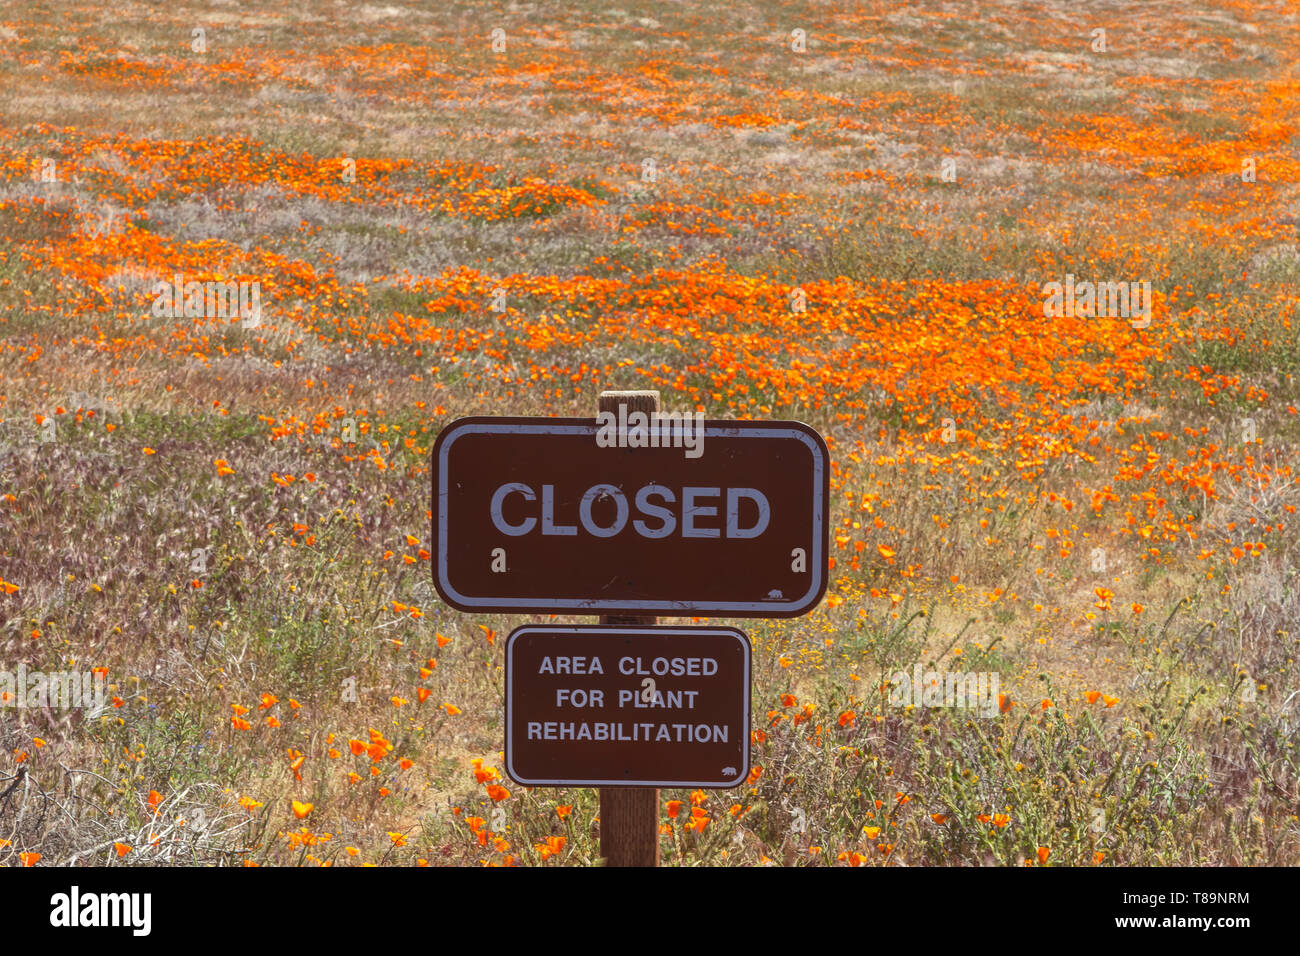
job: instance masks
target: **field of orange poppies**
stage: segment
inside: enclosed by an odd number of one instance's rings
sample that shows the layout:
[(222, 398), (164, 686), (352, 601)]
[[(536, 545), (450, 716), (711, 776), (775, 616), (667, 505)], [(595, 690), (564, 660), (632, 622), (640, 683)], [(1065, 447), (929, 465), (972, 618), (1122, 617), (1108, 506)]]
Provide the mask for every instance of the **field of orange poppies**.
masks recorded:
[[(503, 774), (503, 635), (530, 618), (464, 615), (440, 603), (430, 583), (429, 451), (440, 427), (463, 415), (593, 415), (601, 389), (659, 389), (664, 407), (722, 418), (799, 419), (821, 430), (832, 453), (832, 586), (818, 610), (797, 620), (741, 622), (754, 641), (753, 771), (740, 789), (662, 792), (661, 851), (665, 865), (1300, 865), (1300, 490), (1295, 471), (1300, 430), (1300, 1), (876, 3), (461, 3), (367, 2), (121, 4), (0, 2), (0, 674), (88, 672), (108, 685), (103, 712), (24, 705), (0, 682), (0, 865), (588, 865), (600, 862), (596, 791), (521, 788)], [(896, 702), (894, 674), (920, 672), (996, 674), (997, 713)]]

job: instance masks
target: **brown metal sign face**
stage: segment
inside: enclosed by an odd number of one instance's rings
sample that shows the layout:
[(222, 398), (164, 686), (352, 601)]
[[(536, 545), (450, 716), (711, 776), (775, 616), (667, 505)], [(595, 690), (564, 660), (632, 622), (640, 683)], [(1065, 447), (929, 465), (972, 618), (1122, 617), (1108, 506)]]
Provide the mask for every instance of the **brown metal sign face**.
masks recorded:
[(820, 434), (800, 422), (704, 421), (686, 416), (687, 425), (648, 436), (632, 424), (618, 432), (599, 419), (465, 418), (444, 427), (433, 449), (433, 582), (445, 603), (466, 612), (786, 617), (807, 613), (821, 601), (827, 581), (829, 455)]
[(732, 788), (743, 782), (749, 773), (751, 646), (746, 636), (735, 628), (719, 627), (526, 626), (513, 630), (506, 644), (506, 772), (519, 784), (531, 786), (607, 786)]

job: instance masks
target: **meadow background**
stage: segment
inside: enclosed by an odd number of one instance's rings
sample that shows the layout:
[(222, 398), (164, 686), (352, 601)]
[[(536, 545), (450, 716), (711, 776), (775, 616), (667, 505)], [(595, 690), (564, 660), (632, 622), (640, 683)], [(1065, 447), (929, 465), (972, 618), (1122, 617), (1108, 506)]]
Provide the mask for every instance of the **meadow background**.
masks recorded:
[[(657, 388), (669, 410), (808, 421), (825, 435), (833, 456), (832, 588), (820, 609), (796, 621), (737, 621), (755, 640), (753, 773), (736, 791), (663, 792), (662, 851), (665, 865), (1300, 864), (1300, 668), (1297, 664), (1297, 304), (1300, 294), (1300, 2), (1264, 2), (585, 3), (83, 3), (0, 0), (0, 669), (100, 669), (113, 688), (106, 715), (0, 707), (0, 864), (581, 865), (599, 862), (595, 791), (519, 788), (501, 774), (503, 635), (530, 618), (462, 615), (440, 604), (429, 583), (429, 450), (440, 427), (465, 414), (592, 415), (602, 388)], [(998, 672), (1005, 697), (998, 717), (887, 704), (887, 677), (918, 662), (931, 669)], [(174, 277), (260, 283), (263, 319), (155, 317), (152, 286)], [(1077, 279), (1151, 282), (1153, 319), (1043, 316), (1043, 283)]]

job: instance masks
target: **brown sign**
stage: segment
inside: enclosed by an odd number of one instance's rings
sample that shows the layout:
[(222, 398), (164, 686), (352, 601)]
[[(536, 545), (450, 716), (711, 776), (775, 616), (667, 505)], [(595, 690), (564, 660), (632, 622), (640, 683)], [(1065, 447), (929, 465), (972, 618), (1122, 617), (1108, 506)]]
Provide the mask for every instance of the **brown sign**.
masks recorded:
[(806, 613), (821, 601), (827, 582), (829, 455), (820, 434), (802, 423), (770, 421), (706, 421), (689, 416), (639, 429), (634, 412), (630, 419), (465, 418), (444, 427), (433, 449), (433, 581), (444, 602), (466, 612), (789, 617)]
[(506, 645), (505, 765), (512, 780), (527, 786), (614, 786), (731, 788), (743, 782), (749, 773), (750, 705), (750, 642), (739, 629), (719, 627), (526, 626), (511, 632)]

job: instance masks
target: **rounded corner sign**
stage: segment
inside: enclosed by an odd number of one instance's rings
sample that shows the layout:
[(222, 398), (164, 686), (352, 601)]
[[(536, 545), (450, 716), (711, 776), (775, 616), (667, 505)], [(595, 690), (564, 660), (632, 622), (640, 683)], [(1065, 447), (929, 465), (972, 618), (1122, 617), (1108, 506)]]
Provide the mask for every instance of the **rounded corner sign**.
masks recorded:
[(465, 418), (443, 428), (432, 449), (433, 584), (444, 602), (465, 612), (599, 614), (603, 613), (689, 616), (794, 617), (818, 606), (827, 588), (829, 481), (829, 455), (822, 436), (804, 423), (785, 421), (706, 421), (686, 414), (638, 434), (635, 424), (576, 418)]
[(514, 630), (506, 641), (505, 764), (509, 778), (524, 786), (687, 787), (729, 789), (744, 783), (750, 772), (750, 687), (752, 646), (743, 631), (728, 627), (628, 627), (597, 625), (525, 625)]

